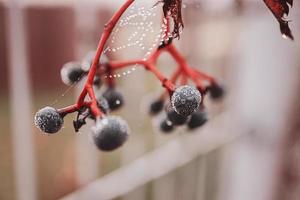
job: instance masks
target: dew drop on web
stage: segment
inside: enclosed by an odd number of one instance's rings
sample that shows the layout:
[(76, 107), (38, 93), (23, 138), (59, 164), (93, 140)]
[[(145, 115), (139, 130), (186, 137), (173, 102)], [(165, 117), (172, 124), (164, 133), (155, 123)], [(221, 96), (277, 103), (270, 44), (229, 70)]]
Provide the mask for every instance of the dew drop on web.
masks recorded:
[[(113, 58), (118, 58), (118, 60), (124, 60), (137, 59), (146, 60), (151, 54), (155, 48), (157, 48), (160, 43), (163, 39), (166, 26), (162, 24), (162, 13), (161, 4), (156, 4), (158, 0), (136, 0), (130, 8), (125, 12), (120, 20), (114, 29), (110, 38), (106, 50), (103, 52)], [(131, 74), (137, 70), (136, 65), (127, 68), (118, 72), (110, 76), (106, 76), (105, 78), (122, 78), (126, 77)]]

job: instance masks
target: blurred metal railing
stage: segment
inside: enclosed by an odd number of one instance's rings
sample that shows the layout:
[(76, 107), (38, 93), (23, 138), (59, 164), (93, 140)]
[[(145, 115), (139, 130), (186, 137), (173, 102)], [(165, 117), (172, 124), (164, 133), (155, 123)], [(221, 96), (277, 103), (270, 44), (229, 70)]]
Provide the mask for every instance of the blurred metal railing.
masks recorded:
[(11, 114), (13, 141), (14, 162), (15, 172), (16, 194), (16, 199), (33, 200), (37, 199), (36, 167), (35, 162), (34, 142), (32, 133), (31, 118), (32, 104), (31, 91), (29, 77), (28, 62), (26, 52), (26, 29), (22, 10), (20, 5), (22, 1), (20, 0), (12, 0), (8, 3), (9, 13), (7, 26), (7, 35), (9, 40), (8, 44), (9, 56), (9, 61), (10, 65), (9, 69), (10, 79), (10, 86)]

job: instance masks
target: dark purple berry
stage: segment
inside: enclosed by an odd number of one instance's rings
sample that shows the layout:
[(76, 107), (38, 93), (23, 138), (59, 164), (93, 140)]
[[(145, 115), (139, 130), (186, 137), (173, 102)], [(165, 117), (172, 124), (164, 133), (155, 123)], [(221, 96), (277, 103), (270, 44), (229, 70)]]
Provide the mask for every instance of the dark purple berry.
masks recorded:
[(201, 95), (199, 91), (194, 87), (188, 85), (184, 85), (177, 88), (174, 92), (171, 98), (171, 102), (173, 107), (177, 113), (183, 116), (188, 116), (194, 112), (199, 106), (201, 101)]
[(126, 122), (120, 118), (118, 117), (114, 117), (110, 116), (112, 117), (106, 117), (102, 119), (97, 120), (95, 125), (92, 129), (92, 131), (94, 142), (98, 148), (99, 149), (105, 151), (110, 151), (122, 146), (127, 139), (129, 134), (128, 133), (128, 126)]
[(109, 88), (103, 93), (103, 97), (108, 101), (109, 107), (111, 110), (115, 110), (119, 108), (123, 105), (124, 101), (123, 99), (123, 95), (119, 92), (113, 88)]
[(163, 109), (164, 105), (164, 101), (160, 99), (158, 100), (157, 100), (151, 103), (150, 108), (150, 114), (154, 115), (157, 114)]
[(194, 129), (200, 127), (206, 123), (208, 119), (207, 117), (207, 113), (206, 112), (202, 110), (199, 110), (195, 112), (191, 115), (191, 118), (187, 125), (190, 129)]
[(64, 84), (65, 83), (67, 85), (71, 85), (77, 82), (82, 79), (85, 73), (82, 69), (81, 66), (81, 64), (76, 62), (68, 62), (70, 63), (66, 63), (62, 68), (60, 74), (61, 72), (61, 78)]
[(58, 132), (61, 128), (63, 124), (64, 121), (62, 116), (58, 112), (55, 108), (51, 107), (47, 107), (40, 109), (36, 114), (34, 120), (35, 126), (39, 128), (42, 131), (46, 133), (52, 134)]
[(171, 107), (167, 109), (167, 117), (170, 122), (172, 122), (173, 125), (181, 125), (185, 124), (186, 120), (187, 122), (188, 117), (178, 114), (172, 107)]
[(225, 92), (223, 88), (224, 87), (222, 87), (218, 85), (212, 85), (208, 87), (208, 91), (210, 95), (211, 98), (216, 100), (221, 98), (223, 97)]
[(174, 128), (174, 127), (171, 121), (170, 121), (166, 119), (167, 120), (163, 120), (160, 125), (160, 130), (165, 133), (170, 133)]

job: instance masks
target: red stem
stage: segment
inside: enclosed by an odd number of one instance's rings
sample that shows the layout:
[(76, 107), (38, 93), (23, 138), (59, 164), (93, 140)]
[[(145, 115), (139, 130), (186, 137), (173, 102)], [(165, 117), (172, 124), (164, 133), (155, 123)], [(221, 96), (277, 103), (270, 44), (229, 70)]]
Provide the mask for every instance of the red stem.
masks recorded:
[(88, 77), (83, 90), (80, 95), (77, 102), (77, 105), (82, 105), (87, 94), (90, 96), (92, 102), (90, 106), (92, 114), (96, 117), (101, 117), (102, 113), (98, 107), (93, 88), (93, 82), (95, 75), (97, 71), (97, 65), (102, 54), (105, 45), (108, 39), (111, 34), (113, 29), (123, 14), (128, 8), (135, 0), (127, 0), (123, 5), (113, 16), (108, 23), (104, 26), (104, 31), (100, 39), (93, 62), (88, 74)]
[(87, 101), (83, 102), (80, 106), (79, 104), (75, 104), (62, 108), (58, 109), (58, 112), (63, 115), (64, 115), (75, 112), (79, 110), (84, 106), (85, 107), (90, 107), (91, 103), (92, 102), (88, 102)]

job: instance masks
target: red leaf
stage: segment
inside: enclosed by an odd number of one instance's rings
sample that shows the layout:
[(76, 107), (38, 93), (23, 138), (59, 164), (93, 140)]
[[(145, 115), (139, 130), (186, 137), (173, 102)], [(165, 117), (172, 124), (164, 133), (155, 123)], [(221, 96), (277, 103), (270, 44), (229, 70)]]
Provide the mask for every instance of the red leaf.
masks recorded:
[(284, 17), (284, 15), (288, 15), (289, 13), (289, 6), (293, 7), (293, 0), (264, 0), (264, 1), (267, 6), (271, 11), (276, 18), (280, 25), (280, 29), (283, 36), (288, 37), (293, 40), (294, 38), (288, 24), (288, 22)]
[(181, 11), (182, 7), (182, 0), (163, 0), (159, 2), (163, 2), (163, 10), (165, 17), (168, 15), (172, 17), (174, 22), (174, 28), (172, 34), (174, 38), (179, 38), (180, 34), (180, 29), (184, 27)]

